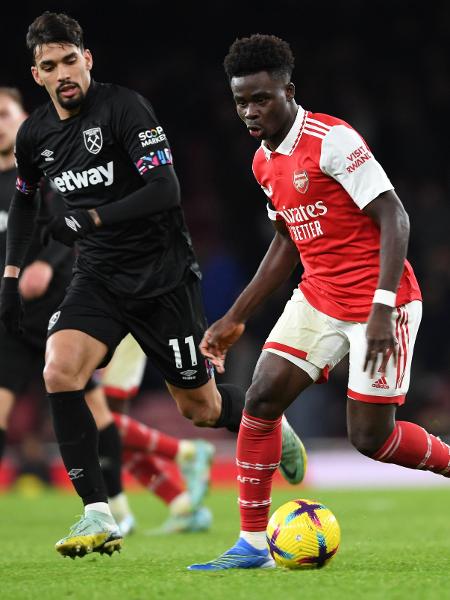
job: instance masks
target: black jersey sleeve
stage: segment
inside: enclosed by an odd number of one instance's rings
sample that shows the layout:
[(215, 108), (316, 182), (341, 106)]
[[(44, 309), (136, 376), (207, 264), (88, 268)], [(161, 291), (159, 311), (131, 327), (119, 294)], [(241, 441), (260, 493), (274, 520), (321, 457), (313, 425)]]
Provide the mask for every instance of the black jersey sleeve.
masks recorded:
[(119, 96), (113, 107), (113, 116), (112, 123), (116, 137), (119, 141), (139, 172), (144, 178), (160, 166), (173, 164), (171, 150), (165, 133), (158, 121), (153, 108), (147, 100), (134, 91), (121, 88)]
[(38, 206), (36, 193), (42, 173), (33, 165), (32, 156), (32, 147), (27, 119), (22, 125), (16, 138), (16, 146), (15, 151), (17, 167), (17, 173), (16, 190), (11, 203), (8, 216), (6, 259), (5, 265), (21, 267), (32, 238)]
[(17, 176), (16, 187), (18, 191), (25, 195), (32, 196), (37, 191), (41, 178), (43, 174), (39, 168), (33, 164), (33, 144), (31, 134), (30, 120), (28, 119), (20, 126), (16, 139), (15, 154), (17, 169)]
[(128, 220), (134, 220), (171, 209), (180, 204), (180, 192), (178, 179), (172, 165), (172, 157), (169, 145), (163, 129), (159, 124), (150, 103), (137, 93), (121, 87), (119, 97), (113, 107), (113, 117), (112, 122), (115, 136), (136, 167), (143, 179), (144, 186), (124, 198), (104, 205), (96, 209), (103, 225), (109, 225)]

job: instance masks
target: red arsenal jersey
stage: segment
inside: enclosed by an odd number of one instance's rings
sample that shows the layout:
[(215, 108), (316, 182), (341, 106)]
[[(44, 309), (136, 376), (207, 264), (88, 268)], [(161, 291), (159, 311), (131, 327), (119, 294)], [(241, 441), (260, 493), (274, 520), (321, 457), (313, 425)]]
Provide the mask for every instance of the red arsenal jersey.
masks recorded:
[[(379, 275), (380, 230), (375, 222), (361, 210), (383, 192), (394, 189), (382, 167), (376, 160), (362, 137), (344, 121), (328, 115), (308, 112), (299, 107), (295, 122), (283, 142), (272, 153), (263, 143), (254, 156), (253, 169), (256, 179), (269, 198), (268, 213), (272, 220), (284, 220), (291, 236), (298, 249), (304, 269), (299, 287), (312, 305), (324, 313), (341, 320), (365, 322), (368, 318)], [(397, 306), (415, 300), (421, 300), (421, 292), (411, 266), (406, 260), (397, 295)]]

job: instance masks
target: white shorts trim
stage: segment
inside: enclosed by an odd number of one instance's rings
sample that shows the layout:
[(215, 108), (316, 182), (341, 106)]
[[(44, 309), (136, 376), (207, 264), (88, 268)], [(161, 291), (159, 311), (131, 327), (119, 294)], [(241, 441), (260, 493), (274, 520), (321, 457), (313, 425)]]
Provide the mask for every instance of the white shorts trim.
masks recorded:
[(319, 378), (321, 376), (322, 370), (306, 360), (292, 355), (287, 352), (282, 351), (274, 348), (267, 348), (263, 351), (277, 355), (284, 358), (297, 366), (308, 374), (315, 383)]

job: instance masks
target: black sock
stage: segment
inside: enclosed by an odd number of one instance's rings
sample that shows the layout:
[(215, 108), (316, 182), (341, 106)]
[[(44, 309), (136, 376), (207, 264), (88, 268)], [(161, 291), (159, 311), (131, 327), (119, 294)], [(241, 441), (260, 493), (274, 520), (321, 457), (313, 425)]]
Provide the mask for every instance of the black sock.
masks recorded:
[(219, 418), (214, 426), (216, 428), (220, 428), (224, 427), (230, 431), (237, 433), (239, 429), (245, 402), (245, 392), (239, 387), (232, 384), (219, 384), (217, 387), (222, 398), (222, 404), (221, 413)]
[(6, 438), (6, 432), (4, 429), (0, 428), (0, 464), (3, 457), (4, 452), (5, 448)]
[(64, 464), (76, 491), (83, 501), (84, 505), (96, 502), (107, 502), (107, 496), (98, 456), (98, 432), (93, 416), (85, 401), (84, 390), (48, 393), (53, 420), (54, 430)]
[(99, 431), (99, 451), (100, 463), (107, 491), (109, 497), (113, 497), (119, 494), (123, 491), (121, 475), (121, 462), (122, 446), (119, 432), (115, 422), (113, 422)]

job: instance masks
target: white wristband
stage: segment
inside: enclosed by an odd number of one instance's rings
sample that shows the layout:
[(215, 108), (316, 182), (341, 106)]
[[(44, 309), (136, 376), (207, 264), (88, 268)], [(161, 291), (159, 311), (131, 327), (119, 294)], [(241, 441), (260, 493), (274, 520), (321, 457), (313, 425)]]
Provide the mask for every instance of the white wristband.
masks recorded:
[(374, 294), (373, 303), (378, 303), (386, 305), (393, 308), (396, 306), (396, 293), (387, 290), (381, 289), (377, 289)]

